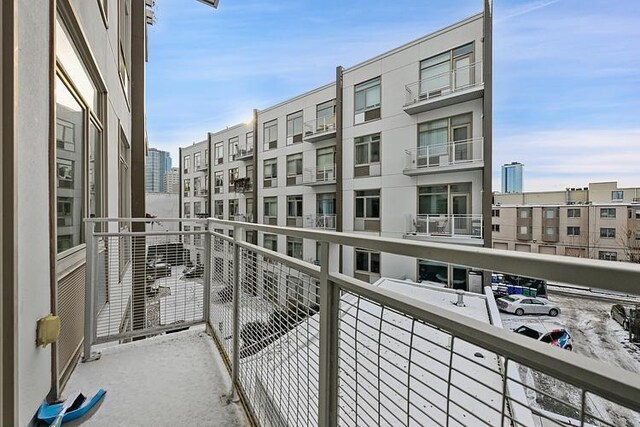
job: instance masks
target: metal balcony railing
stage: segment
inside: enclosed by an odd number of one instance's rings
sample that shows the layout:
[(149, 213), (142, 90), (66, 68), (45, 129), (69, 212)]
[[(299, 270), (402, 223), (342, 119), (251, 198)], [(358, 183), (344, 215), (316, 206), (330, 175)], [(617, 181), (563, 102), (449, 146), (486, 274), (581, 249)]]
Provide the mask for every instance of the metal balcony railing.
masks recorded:
[(483, 158), (483, 137), (458, 141), (453, 141), (442, 144), (425, 146), (411, 149), (405, 151), (406, 155), (405, 170), (417, 170), (457, 165), (462, 166), (466, 165), (473, 166), (477, 164), (482, 164)]
[(468, 214), (464, 215), (456, 214), (418, 214), (410, 216), (410, 223), (407, 230), (407, 234), (421, 236), (469, 237), (476, 238), (482, 238), (483, 234), (482, 228), (483, 220), (482, 214)]
[(315, 215), (306, 215), (304, 222), (304, 227), (311, 228), (315, 228), (331, 230), (336, 230), (337, 218), (336, 214), (317, 214)]
[(319, 167), (307, 168), (303, 170), (303, 184), (308, 185), (312, 185), (331, 184), (335, 183), (336, 179), (335, 170), (335, 164), (330, 165)]
[(405, 107), (419, 102), (432, 100), (439, 97), (445, 96), (482, 86), (483, 82), (482, 69), (482, 62), (480, 61), (466, 66), (456, 68), (446, 72), (409, 84), (405, 85), (405, 96), (406, 94)]
[(251, 145), (249, 146), (238, 146), (236, 152), (233, 156), (233, 160), (239, 160), (248, 159), (252, 157), (253, 155), (253, 146)]
[(314, 135), (328, 133), (336, 130), (336, 119), (335, 115), (326, 117), (321, 117), (317, 119), (310, 120), (304, 123), (304, 138), (310, 137)]
[[(640, 375), (500, 328), (499, 319), (491, 326), (459, 311), (415, 299), (387, 288), (374, 286), (339, 272), (340, 252), (356, 246), (399, 260), (408, 257), (627, 293), (636, 294), (640, 275), (639, 265), (454, 245), (209, 219), (199, 233), (204, 243), (201, 268), (179, 245), (181, 239), (195, 232), (93, 232), (93, 224), (100, 223), (100, 230), (116, 229), (105, 224), (132, 220), (115, 219), (87, 219), (87, 273), (84, 352), (89, 359), (93, 344), (148, 335), (205, 322), (230, 366), (233, 392), (240, 394), (255, 425), (302, 426), (371, 425), (421, 425), (524, 426), (562, 424), (553, 413), (560, 411), (576, 425), (633, 425), (640, 413)], [(297, 243), (305, 239), (318, 242), (320, 267), (246, 242), (245, 232), (287, 236), (287, 247), (280, 250), (295, 253)], [(96, 291), (109, 286), (109, 310), (94, 306)], [(170, 263), (177, 274), (162, 278), (162, 261)], [(233, 237), (212, 231), (218, 229), (233, 229)], [(189, 260), (194, 265), (188, 274), (182, 271)], [(489, 291), (486, 304), (496, 308)], [(119, 248), (131, 248), (128, 258)], [(147, 279), (150, 270), (159, 272)], [(156, 295), (146, 290), (158, 288)]]
[(243, 222), (252, 222), (253, 220), (253, 215), (251, 214), (237, 214), (232, 217), (233, 222), (234, 221)]

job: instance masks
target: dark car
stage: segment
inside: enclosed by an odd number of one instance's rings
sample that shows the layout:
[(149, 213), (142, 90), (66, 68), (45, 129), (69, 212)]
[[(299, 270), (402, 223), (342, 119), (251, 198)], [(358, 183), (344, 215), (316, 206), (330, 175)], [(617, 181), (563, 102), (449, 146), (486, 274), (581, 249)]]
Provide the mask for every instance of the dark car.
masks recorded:
[(171, 265), (165, 262), (162, 262), (158, 260), (152, 260), (147, 263), (146, 268), (146, 272), (147, 276), (151, 276), (155, 279), (171, 276)]
[(204, 274), (204, 265), (200, 264), (198, 264), (195, 266), (187, 269), (187, 270), (184, 274), (185, 279), (186, 278), (199, 278), (203, 276)]
[(629, 330), (630, 320), (633, 316), (635, 311), (634, 309), (626, 309), (623, 305), (619, 304), (614, 304), (611, 309), (611, 318), (621, 325), (624, 330)]

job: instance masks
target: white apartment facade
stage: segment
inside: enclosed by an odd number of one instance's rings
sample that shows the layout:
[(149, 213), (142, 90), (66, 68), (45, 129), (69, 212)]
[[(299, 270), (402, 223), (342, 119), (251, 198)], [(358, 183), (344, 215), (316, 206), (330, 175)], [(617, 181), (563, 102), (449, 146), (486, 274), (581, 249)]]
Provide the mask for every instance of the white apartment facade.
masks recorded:
[[(335, 231), (483, 246), (492, 233), (484, 233), (483, 212), (490, 208), (490, 199), (483, 199), (486, 180), (490, 173), (490, 140), (484, 137), (490, 126), (490, 111), (485, 112), (490, 90), (484, 71), (490, 70), (490, 37), (484, 37), (487, 23), (479, 14), (347, 69), (336, 67), (336, 81), (254, 113), (254, 121), (209, 134), (213, 217), (246, 220), (271, 225), (319, 228)], [(404, 257), (393, 257), (351, 247), (341, 254), (343, 272), (374, 283), (380, 276), (442, 281), (452, 286), (467, 287), (467, 270)], [(321, 263), (316, 241), (259, 233), (257, 244), (309, 262)], [(235, 179), (250, 181), (252, 191), (241, 193), (233, 190)], [(234, 151), (246, 153), (249, 133), (254, 146), (252, 153), (234, 157)], [(185, 162), (186, 149), (182, 149), (181, 161)]]
[(617, 261), (640, 262), (640, 188), (619, 188), (616, 182), (590, 183), (586, 188), (568, 188), (564, 191), (517, 193), (494, 193), (494, 206), (492, 212), (492, 226), (493, 248)]
[[(179, 171), (182, 184), (179, 194), (179, 217), (184, 218), (207, 218), (210, 212), (209, 183), (210, 179), (209, 170), (209, 146), (208, 141), (204, 140), (179, 150)], [(184, 247), (189, 250), (191, 261), (195, 263), (201, 263), (204, 258), (204, 243), (199, 236), (185, 236)], [(200, 231), (204, 226), (192, 224), (185, 225), (181, 228), (186, 231)]]
[(172, 167), (171, 170), (166, 173), (164, 177), (164, 187), (166, 193), (177, 194), (179, 193), (181, 187), (179, 167)]

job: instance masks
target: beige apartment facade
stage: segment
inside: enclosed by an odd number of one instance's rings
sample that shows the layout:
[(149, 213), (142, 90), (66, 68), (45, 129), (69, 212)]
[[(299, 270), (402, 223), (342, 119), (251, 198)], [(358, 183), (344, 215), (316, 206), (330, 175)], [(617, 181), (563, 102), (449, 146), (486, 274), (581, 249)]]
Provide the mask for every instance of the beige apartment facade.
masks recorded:
[(492, 226), (493, 248), (511, 250), (617, 261), (640, 262), (640, 187), (619, 188), (616, 182), (590, 183), (586, 188), (569, 188), (564, 191), (517, 193), (495, 193), (492, 213)]

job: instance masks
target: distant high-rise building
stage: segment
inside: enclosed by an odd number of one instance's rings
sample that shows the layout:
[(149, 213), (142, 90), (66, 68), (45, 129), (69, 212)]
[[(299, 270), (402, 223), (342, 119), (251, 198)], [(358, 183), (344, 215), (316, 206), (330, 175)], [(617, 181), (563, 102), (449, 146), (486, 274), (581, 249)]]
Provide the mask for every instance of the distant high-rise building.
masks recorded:
[(146, 168), (145, 172), (146, 182), (146, 192), (165, 192), (167, 191), (164, 180), (165, 174), (171, 170), (172, 162), (169, 152), (164, 151), (153, 148), (149, 148), (146, 161)]
[(166, 193), (178, 193), (180, 188), (180, 181), (179, 168), (175, 167), (169, 171), (165, 173), (164, 178), (164, 188)]
[(521, 193), (523, 190), (522, 184), (523, 180), (523, 164), (517, 162), (513, 162), (509, 164), (504, 164), (502, 167), (502, 193)]

